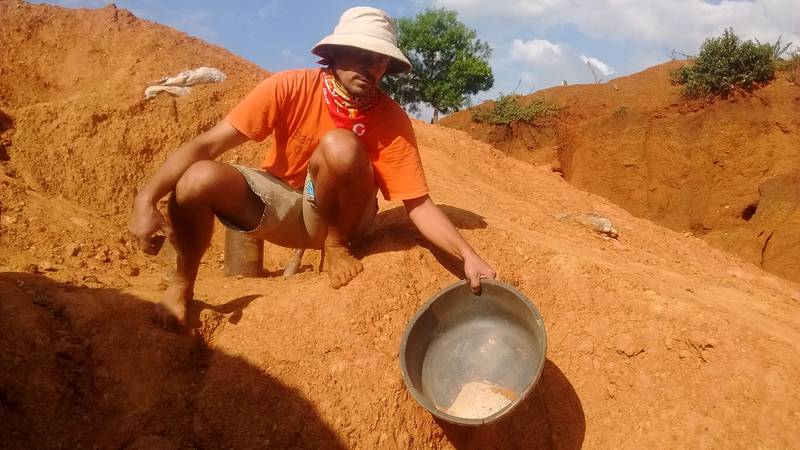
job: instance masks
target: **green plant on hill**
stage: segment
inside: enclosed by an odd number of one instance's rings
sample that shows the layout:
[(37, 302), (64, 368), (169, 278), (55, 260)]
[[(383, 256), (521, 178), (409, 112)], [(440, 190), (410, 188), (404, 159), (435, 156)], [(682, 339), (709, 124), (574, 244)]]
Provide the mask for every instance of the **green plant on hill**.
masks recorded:
[(514, 94), (501, 95), (492, 105), (479, 107), (472, 111), (472, 121), (479, 123), (486, 123), (511, 128), (512, 124), (523, 123), (530, 124), (536, 119), (554, 114), (559, 109), (552, 103), (542, 99), (535, 99), (529, 103), (525, 104), (520, 101), (518, 95)]
[(781, 56), (791, 47), (792, 43), (790, 42), (782, 46), (781, 39), (783, 38), (779, 36), (778, 40), (773, 44), (767, 43), (763, 44), (756, 38), (755, 40), (757, 45), (765, 45), (769, 46), (772, 54), (772, 58), (776, 61), (780, 61)]
[(786, 47), (781, 50), (780, 40), (775, 44), (764, 44), (748, 40), (743, 42), (730, 28), (725, 30), (722, 36), (708, 39), (703, 44), (698, 55), (692, 63), (681, 68), (672, 73), (672, 82), (684, 85), (683, 93), (690, 97), (696, 97), (712, 95), (726, 95), (736, 88), (751, 90), (760, 84), (765, 83), (774, 78), (776, 61)]

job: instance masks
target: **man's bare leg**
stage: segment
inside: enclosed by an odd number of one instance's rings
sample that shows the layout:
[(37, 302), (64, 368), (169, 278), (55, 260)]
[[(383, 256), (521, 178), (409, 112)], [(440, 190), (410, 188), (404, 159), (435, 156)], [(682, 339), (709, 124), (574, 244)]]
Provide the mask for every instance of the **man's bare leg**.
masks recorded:
[(223, 217), (241, 229), (252, 229), (257, 226), (263, 213), (264, 205), (257, 195), (253, 193), (240, 173), (234, 168), (228, 165), (212, 161), (202, 161), (192, 165), (179, 180), (173, 193), (170, 198), (168, 213), (174, 232), (174, 244), (177, 255), (177, 267), (169, 286), (155, 309), (154, 322), (163, 328), (173, 330), (186, 327), (186, 308), (193, 295), (193, 289), (201, 259), (210, 242), (215, 214)]
[(353, 257), (348, 247), (353, 232), (361, 218), (374, 192), (374, 181), (368, 156), (362, 142), (353, 132), (342, 129), (336, 129), (327, 133), (321, 140), (310, 161), (310, 172), (314, 182), (315, 200), (318, 210), (327, 223), (328, 232), (324, 245), (331, 287), (338, 288), (347, 284), (364, 269), (362, 264)]

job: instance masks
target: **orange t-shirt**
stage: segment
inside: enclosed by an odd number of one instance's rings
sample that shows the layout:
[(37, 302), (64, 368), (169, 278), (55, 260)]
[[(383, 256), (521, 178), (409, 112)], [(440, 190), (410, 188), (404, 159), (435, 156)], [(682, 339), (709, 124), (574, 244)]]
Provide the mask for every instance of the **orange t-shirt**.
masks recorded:
[[(322, 92), (323, 78), (322, 69), (304, 69), (277, 73), (264, 80), (227, 115), (226, 120), (239, 131), (255, 141), (262, 141), (274, 132), (275, 147), (267, 154), (262, 167), (297, 190), (303, 187), (309, 160), (323, 135), (335, 127), (324, 102)], [(399, 105), (382, 92), (381, 99), (374, 108), (367, 133), (361, 137), (373, 165), (376, 183), (387, 200), (406, 200), (421, 197), (429, 192), (414, 134), (409, 118)]]

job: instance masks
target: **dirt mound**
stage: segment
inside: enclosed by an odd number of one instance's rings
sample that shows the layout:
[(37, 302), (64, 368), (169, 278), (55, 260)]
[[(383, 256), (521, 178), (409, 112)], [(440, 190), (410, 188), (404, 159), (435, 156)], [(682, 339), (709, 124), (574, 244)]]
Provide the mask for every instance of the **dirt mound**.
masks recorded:
[[(333, 291), (313, 269), (316, 255), (312, 251), (299, 274), (287, 280), (279, 275), (291, 251), (270, 246), (265, 254), (267, 275), (253, 280), (221, 277), (219, 234), (204, 262), (190, 314), (196, 338), (177, 336), (152, 327), (148, 317), (161, 285), (161, 264), (134, 252), (124, 236), (125, 212), (135, 185), (180, 141), (219, 118), (264, 73), (228, 53), (116, 10), (80, 11), (5, 2), (0, 18), (18, 31), (35, 18), (43, 23), (25, 45), (57, 62), (48, 23), (64, 49), (85, 40), (83, 33), (123, 16), (124, 27), (106, 35), (107, 42), (134, 42), (134, 33), (163, 43), (184, 39), (173, 57), (199, 65), (217, 65), (232, 78), (220, 85), (200, 86), (187, 98), (160, 97), (149, 103), (139, 100), (144, 81), (186, 68), (178, 63), (163, 70), (146, 54), (130, 55), (153, 64), (150, 73), (117, 80), (117, 87), (63, 92), (8, 92), (3, 109), (16, 125), (0, 175), (0, 440), (6, 448), (255, 448), (502, 448), (717, 447), (798, 447), (800, 397), (793, 385), (800, 376), (800, 287), (708, 245), (633, 216), (599, 196), (579, 191), (551, 171), (514, 160), (458, 131), (414, 123), (434, 198), (505, 280), (529, 295), (545, 317), (550, 345), (542, 379), (526, 402), (505, 422), (477, 429), (463, 429), (434, 421), (405, 391), (398, 366), (399, 339), (410, 316), (433, 294), (459, 277), (459, 264), (427, 246), (396, 204), (382, 204), (375, 228), (355, 249), (366, 270), (345, 288)], [(611, 220), (621, 237), (612, 240), (578, 224), (574, 218), (592, 210)], [(92, 136), (65, 118), (72, 114), (84, 120), (100, 99), (111, 113)], [(81, 150), (52, 161), (41, 160), (42, 148), (70, 148), (80, 140)], [(86, 78), (113, 80), (111, 66), (87, 66)], [(49, 133), (36, 141), (22, 123), (46, 127)], [(91, 167), (95, 174), (79, 185), (74, 183), (83, 167)], [(161, 123), (176, 109), (178, 122)], [(100, 165), (100, 154), (120, 167)], [(2, 39), (17, 38), (5, 26)], [(99, 92), (130, 92), (117, 98)], [(150, 142), (149, 153), (141, 153), (142, 143)], [(109, 46), (109, 55), (124, 52)]]
[(794, 202), (794, 214), (769, 216), (771, 221), (761, 219), (759, 232), (752, 234), (753, 225), (748, 223), (755, 211), (764, 205), (758, 188), (765, 182), (782, 183), (787, 175), (800, 173), (800, 89), (781, 74), (769, 85), (750, 94), (739, 93), (723, 100), (686, 100), (680, 96), (679, 88), (670, 84), (669, 73), (683, 63), (670, 62), (631, 76), (620, 78), (601, 85), (580, 85), (547, 89), (528, 97), (547, 99), (563, 108), (559, 116), (532, 126), (516, 126), (509, 130), (471, 122), (469, 110), (444, 118), (442, 124), (461, 129), (517, 158), (536, 164), (549, 164), (575, 186), (608, 198), (638, 217), (644, 217), (677, 231), (689, 231), (724, 249), (738, 253), (752, 262), (796, 281), (800, 281), (800, 270), (785, 267), (783, 260), (800, 260), (800, 249), (795, 240), (772, 241), (770, 250), (749, 251), (763, 241), (757, 234), (795, 235), (795, 225), (800, 218), (800, 203)]
[[(6, 154), (12, 160), (14, 169), (32, 188), (50, 195), (59, 195), (97, 211), (114, 214), (126, 211), (137, 187), (164, 159), (167, 153), (189, 138), (210, 127), (261, 79), (268, 73), (224, 50), (158, 24), (137, 19), (129, 12), (111, 5), (97, 10), (69, 10), (53, 6), (31, 5), (16, 1), (0, 1), (0, 18), (4, 25), (0, 31), (0, 76), (0, 131)], [(201, 66), (217, 67), (229, 77), (225, 83), (196, 86), (188, 97), (179, 100), (166, 95), (145, 101), (143, 93), (148, 82)], [(14, 127), (13, 140), (4, 130)]]

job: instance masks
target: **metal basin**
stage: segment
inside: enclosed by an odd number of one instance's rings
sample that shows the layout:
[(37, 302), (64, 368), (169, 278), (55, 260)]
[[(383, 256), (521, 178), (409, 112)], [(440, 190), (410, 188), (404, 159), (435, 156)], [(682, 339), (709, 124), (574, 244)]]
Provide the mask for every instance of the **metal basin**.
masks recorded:
[(546, 344), (546, 332), (540, 313), (526, 297), (512, 286), (493, 280), (482, 280), (482, 292), (480, 296), (473, 294), (467, 283), (462, 281), (445, 288), (429, 300), (411, 319), (403, 335), (400, 352), (400, 365), (406, 387), (417, 401), (437, 418), (459, 425), (478, 426), (496, 421), (510, 414), (530, 393), (541, 375), (545, 360)]

